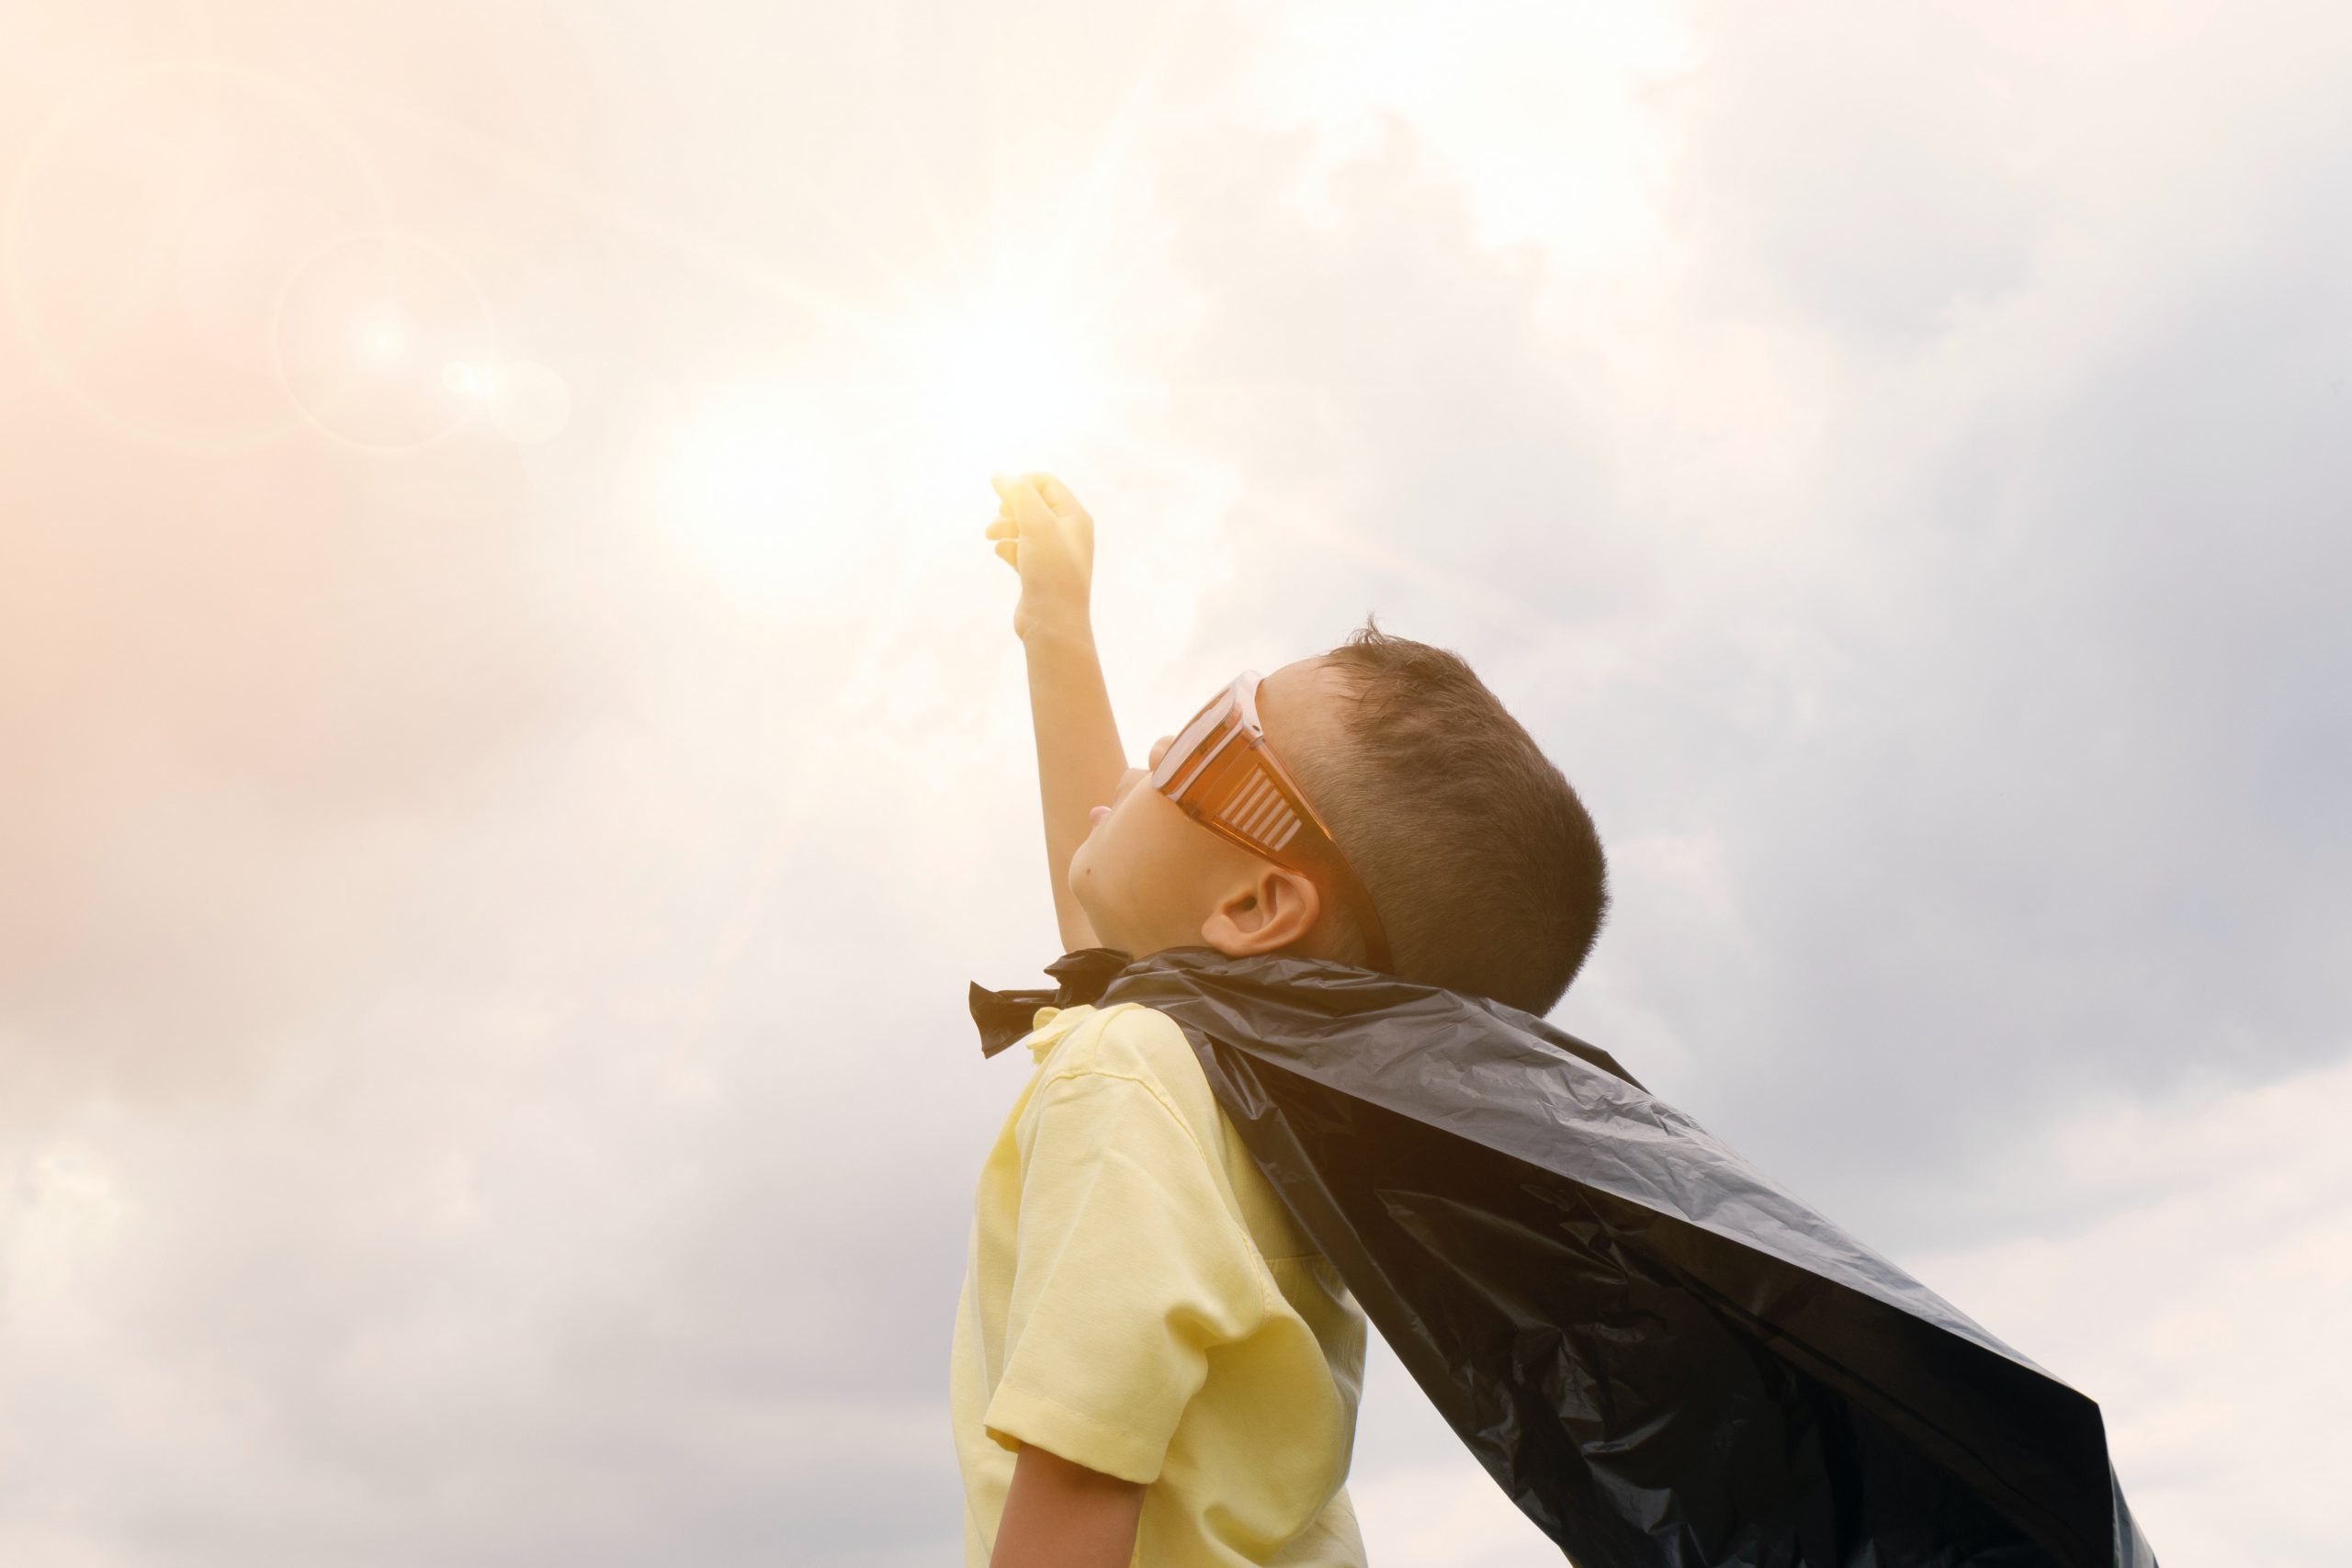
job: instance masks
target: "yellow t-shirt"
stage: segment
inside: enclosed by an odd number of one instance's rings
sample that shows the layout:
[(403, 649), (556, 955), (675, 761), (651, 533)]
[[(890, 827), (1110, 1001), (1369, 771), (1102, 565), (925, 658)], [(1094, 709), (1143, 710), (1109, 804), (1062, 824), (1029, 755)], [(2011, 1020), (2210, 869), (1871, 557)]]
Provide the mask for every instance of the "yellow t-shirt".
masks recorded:
[(1331, 1263), (1306, 1244), (1222, 1113), (1191, 1046), (1172, 1018), (1136, 1004), (1040, 1010), (1027, 1043), (1038, 1065), (1004, 1123), (981, 1171), (951, 1361), (951, 1413), (966, 1497), (964, 1540), (968, 1568), (989, 1563), (1019, 1447), (1025, 1441), (1102, 1472), (1147, 1483), (1132, 1562), (1144, 1568), (1231, 1568), (1238, 1564), (1363, 1568), (1364, 1551), (1344, 1484), (1352, 1449), (1367, 1322)]

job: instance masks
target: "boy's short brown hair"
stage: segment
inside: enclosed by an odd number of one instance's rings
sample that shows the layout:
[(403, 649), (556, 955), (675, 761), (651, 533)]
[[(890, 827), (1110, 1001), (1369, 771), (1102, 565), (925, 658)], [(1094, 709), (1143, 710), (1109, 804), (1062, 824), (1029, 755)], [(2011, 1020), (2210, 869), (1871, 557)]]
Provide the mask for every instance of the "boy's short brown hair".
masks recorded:
[[(1485, 996), (1541, 1017), (1563, 996), (1597, 939), (1610, 902), (1604, 850), (1577, 792), (1464, 661), (1451, 651), (1385, 634), (1368, 615), (1365, 626), (1328, 654), (1356, 697), (1345, 715), (1348, 743), (1338, 754), (1302, 757), (1294, 765), (1300, 783), (1374, 898), (1389, 939), (1396, 973), (1408, 979)], [(1361, 956), (1361, 935), (1346, 921), (1348, 943)]]

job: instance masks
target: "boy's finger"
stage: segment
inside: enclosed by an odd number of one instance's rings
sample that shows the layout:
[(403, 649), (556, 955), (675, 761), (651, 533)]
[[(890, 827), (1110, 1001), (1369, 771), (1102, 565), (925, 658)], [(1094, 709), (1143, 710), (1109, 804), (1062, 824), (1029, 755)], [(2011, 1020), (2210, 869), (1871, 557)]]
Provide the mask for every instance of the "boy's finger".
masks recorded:
[(994, 547), (994, 552), (1010, 565), (1018, 568), (1017, 557), (1018, 544), (1011, 541), (998, 543)]
[(1033, 485), (1025, 477), (998, 474), (991, 476), (1013, 517), (1024, 525), (1036, 526), (1052, 522), (1053, 513)]
[(1047, 472), (1037, 472), (1024, 476), (1032, 482), (1046, 503), (1058, 513), (1078, 509), (1080, 505), (1075, 497), (1059, 479)]
[(986, 525), (985, 536), (991, 539), (1006, 539), (1018, 537), (1018, 523), (1011, 517), (1000, 515)]

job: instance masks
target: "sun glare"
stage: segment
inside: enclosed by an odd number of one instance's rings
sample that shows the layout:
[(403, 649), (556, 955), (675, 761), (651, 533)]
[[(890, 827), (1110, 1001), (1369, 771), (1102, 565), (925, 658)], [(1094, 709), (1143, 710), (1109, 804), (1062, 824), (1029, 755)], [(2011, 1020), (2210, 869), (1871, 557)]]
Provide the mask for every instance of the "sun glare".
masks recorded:
[[(1066, 467), (1080, 445), (1101, 437), (1108, 390), (1079, 332), (1049, 310), (995, 302), (978, 310), (947, 307), (919, 311), (870, 359), (871, 373), (825, 382), (784, 383), (713, 391), (649, 438), (659, 456), (662, 524), (677, 547), (729, 587), (772, 600), (824, 593), (879, 551), (919, 530), (968, 524), (994, 509), (990, 473)], [(470, 367), (452, 367), (452, 377), (473, 374)]]
[(907, 350), (917, 394), (913, 412), (923, 426), (920, 433), (946, 468), (976, 473), (1054, 467), (1094, 426), (1106, 389), (1084, 344), (1067, 321), (1049, 310), (1021, 302), (998, 301), (971, 313), (941, 310), (924, 318), (908, 336)]

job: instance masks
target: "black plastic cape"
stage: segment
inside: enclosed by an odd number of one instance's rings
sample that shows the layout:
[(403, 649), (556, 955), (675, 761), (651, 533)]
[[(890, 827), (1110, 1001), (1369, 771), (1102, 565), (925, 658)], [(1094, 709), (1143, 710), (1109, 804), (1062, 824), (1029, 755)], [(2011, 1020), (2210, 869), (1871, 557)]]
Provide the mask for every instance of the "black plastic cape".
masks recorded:
[(1229, 959), (1204, 946), (1134, 958), (1112, 949), (1080, 950), (1049, 965), (1056, 991), (970, 992), (986, 1055), (1017, 1042), (1041, 1005), (1141, 1003), (1176, 1020), (1253, 1160), (1427, 1394), (1498, 1484), (1581, 1568), (2156, 1568), (2112, 1473), (2099, 1409), (1756, 1171), (1593, 1045), (1503, 1004), (1329, 962), (1277, 956)]

